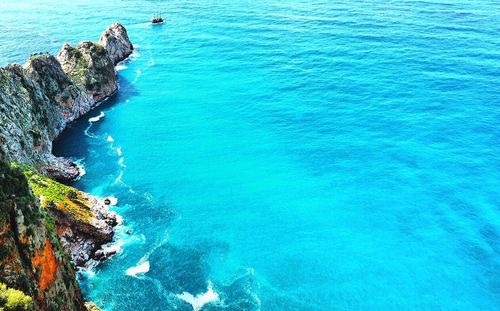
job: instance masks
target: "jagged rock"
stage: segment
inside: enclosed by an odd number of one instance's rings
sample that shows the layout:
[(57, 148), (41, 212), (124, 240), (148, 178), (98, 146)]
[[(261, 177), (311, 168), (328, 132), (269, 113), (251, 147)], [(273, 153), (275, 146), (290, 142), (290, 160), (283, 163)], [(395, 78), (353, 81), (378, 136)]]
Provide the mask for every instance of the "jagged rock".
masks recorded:
[(60, 157), (56, 157), (51, 154), (47, 157), (47, 161), (45, 165), (40, 166), (41, 170), (49, 177), (57, 181), (63, 182), (76, 179), (80, 175), (80, 170), (78, 166), (74, 163), (64, 158)]
[(117, 223), (116, 214), (110, 211), (98, 200), (90, 195), (86, 195), (86, 199), (91, 203), (90, 209), (94, 215), (90, 221), (80, 221), (70, 217), (66, 214), (62, 213), (55, 217), (57, 225), (60, 229), (60, 233), (61, 241), (64, 247), (69, 250), (73, 261), (76, 265), (81, 266), (85, 265), (90, 259), (102, 260), (112, 255), (101, 248), (104, 244), (111, 242), (113, 238), (113, 228)]
[(51, 154), (52, 148), (52, 142), (62, 131), (68, 123), (90, 110), (93, 100), (70, 81), (55, 58), (47, 53), (31, 57), (23, 67), (16, 65), (9, 65), (0, 69), (0, 154), (4, 155), (6, 159), (25, 163), (36, 166), (49, 175), (62, 178), (66, 176), (72, 178), (76, 177), (74, 168), (65, 161), (56, 158)]
[(114, 23), (107, 28), (103, 33), (99, 39), (98, 43), (104, 47), (107, 51), (109, 56), (115, 66), (119, 62), (124, 60), (133, 53), (133, 46), (129, 39), (126, 29), (122, 25), (118, 23)]
[[(83, 266), (91, 259), (96, 259), (96, 253), (103, 245), (112, 241), (114, 233), (113, 228), (118, 222), (116, 213), (109, 211), (107, 206), (95, 197), (71, 187), (64, 185), (39, 174), (24, 165), (19, 165), (28, 179), (29, 184), (35, 195), (40, 198), (41, 204), (50, 214), (54, 218), (57, 229), (57, 233), (61, 240), (63, 247), (67, 249), (71, 256), (73, 262), (79, 266)], [(102, 254), (97, 256), (102, 258)]]
[(55, 57), (47, 53), (43, 53), (35, 57), (31, 57), (24, 66), (25, 71), (32, 80), (38, 82), (44, 95), (48, 97), (51, 102), (56, 104), (58, 109), (58, 113), (62, 114), (61, 121), (56, 126), (56, 135), (62, 132), (68, 123), (88, 112), (95, 105), (95, 101), (86, 92), (86, 90), (82, 90), (75, 85), (64, 72), (62, 66)]
[(119, 251), (115, 248), (106, 248), (104, 249), (100, 249), (96, 251), (94, 255), (94, 259), (101, 261), (105, 260), (114, 255)]
[(101, 101), (116, 92), (117, 88), (117, 79), (113, 63), (104, 47), (91, 41), (84, 41), (72, 48), (67, 42), (63, 46), (57, 57), (64, 71), (73, 82), (89, 95), (97, 102)]

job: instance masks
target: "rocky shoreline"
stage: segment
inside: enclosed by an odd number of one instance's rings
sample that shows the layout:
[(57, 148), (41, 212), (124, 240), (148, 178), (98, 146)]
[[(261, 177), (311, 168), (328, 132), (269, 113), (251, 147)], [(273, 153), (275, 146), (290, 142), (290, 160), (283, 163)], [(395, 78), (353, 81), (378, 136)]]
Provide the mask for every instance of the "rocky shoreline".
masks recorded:
[[(59, 136), (69, 123), (84, 115), (118, 91), (118, 84), (115, 66), (133, 53), (133, 46), (124, 27), (118, 23), (114, 23), (103, 32), (98, 42), (84, 41), (73, 47), (65, 43), (56, 57), (47, 53), (32, 55), (24, 65), (10, 64), (0, 69), (0, 163), (11, 163), (12, 171), (6, 168), (0, 175), (0, 185), (8, 182), (10, 174), (14, 174), (20, 184), (26, 183), (37, 200), (21, 211), (16, 203), (9, 205), (9, 212), (2, 207), (0, 218), (6, 221), (0, 231), (0, 260), (3, 270), (0, 274), (0, 283), (22, 291), (33, 298), (33, 307), (38, 310), (56, 309), (61, 310), (85, 310), (79, 289), (69, 261), (61, 252), (65, 248), (75, 265), (82, 266), (91, 260), (103, 260), (109, 257), (113, 251), (101, 247), (113, 240), (113, 227), (119, 223), (119, 216), (108, 210), (108, 206), (95, 197), (63, 184), (79, 177), (80, 170), (76, 164), (65, 158), (57, 157), (52, 154), (52, 143)], [(46, 218), (44, 236), (50, 235), (52, 240), (36, 235), (37, 231), (21, 232), (17, 224), (25, 223), (26, 218), (33, 213), (41, 215), (36, 219)], [(60, 290), (67, 288), (59, 283), (71, 284), (71, 295), (61, 300)], [(23, 269), (33, 273), (27, 273), (24, 280), (20, 280), (12, 275)], [(40, 248), (44, 252), (41, 258), (29, 254), (36, 254)], [(17, 175), (16, 171), (24, 173), (25, 182)], [(58, 274), (58, 267), (66, 267), (64, 271)], [(28, 196), (24, 190), (19, 195)], [(17, 196), (12, 190), (9, 196)], [(30, 240), (39, 241), (33, 245)]]
[(99, 40), (103, 45), (89, 41), (84, 41), (73, 47), (66, 42), (56, 57), (46, 53), (42, 53), (31, 56), (24, 65), (13, 64), (0, 68), (0, 97), (2, 101), (0, 108), (1, 115), (0, 140), (0, 153), (7, 160), (30, 164), (46, 175), (58, 181), (70, 181), (77, 177), (79, 173), (77, 166), (66, 159), (52, 156), (52, 143), (61, 133), (67, 124), (87, 113), (118, 90), (117, 78), (114, 65), (131, 55), (133, 48), (125, 28), (116, 22), (106, 29)]

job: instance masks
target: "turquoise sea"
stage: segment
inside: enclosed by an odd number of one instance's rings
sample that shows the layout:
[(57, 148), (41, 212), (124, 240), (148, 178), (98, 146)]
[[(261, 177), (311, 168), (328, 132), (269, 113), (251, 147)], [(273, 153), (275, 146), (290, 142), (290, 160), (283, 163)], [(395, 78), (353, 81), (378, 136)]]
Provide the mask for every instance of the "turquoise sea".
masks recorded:
[[(500, 310), (500, 3), (495, 0), (364, 0), (293, 0), (83, 1), (0, 1), (0, 64), (25, 61), (30, 53), (42, 51), (57, 52), (65, 41), (97, 40), (101, 32), (115, 20), (125, 24), (137, 52), (119, 67), (120, 94), (72, 125), (57, 142), (54, 152), (81, 162), (87, 173), (74, 185), (97, 196), (114, 195), (120, 202), (114, 209), (125, 219), (118, 231), (115, 245), (122, 252), (95, 269), (81, 273), (80, 281), (86, 296), (107, 310)], [(157, 9), (168, 19), (162, 26), (152, 26), (147, 21)], [(88, 118), (105, 115), (94, 123)]]

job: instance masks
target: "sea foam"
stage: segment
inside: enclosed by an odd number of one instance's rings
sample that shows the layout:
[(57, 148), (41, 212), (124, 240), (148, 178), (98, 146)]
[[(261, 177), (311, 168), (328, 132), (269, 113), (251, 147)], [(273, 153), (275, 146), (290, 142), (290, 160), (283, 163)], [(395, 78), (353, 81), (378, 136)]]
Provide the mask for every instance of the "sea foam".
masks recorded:
[(213, 286), (211, 282), (209, 282), (207, 291), (205, 293), (194, 296), (188, 292), (184, 292), (175, 296), (188, 303), (193, 307), (193, 311), (198, 311), (206, 304), (218, 301), (219, 297), (218, 292), (214, 291)]
[(82, 162), (83, 160), (84, 159), (80, 159), (74, 162), (76, 164), (79, 174), (77, 178), (78, 179), (79, 179), (86, 174), (86, 171), (84, 166)]
[(135, 277), (136, 276), (139, 274), (144, 274), (148, 272), (150, 268), (150, 264), (149, 261), (145, 261), (145, 262), (139, 264), (139, 265), (132, 267), (128, 268), (126, 271), (126, 275)]
[(123, 64), (119, 64), (115, 67), (116, 71), (120, 71), (128, 68), (127, 67), (127, 66)]
[(105, 116), (104, 112), (101, 111), (99, 115), (98, 116), (89, 118), (88, 121), (92, 123), (97, 122), (102, 118)]

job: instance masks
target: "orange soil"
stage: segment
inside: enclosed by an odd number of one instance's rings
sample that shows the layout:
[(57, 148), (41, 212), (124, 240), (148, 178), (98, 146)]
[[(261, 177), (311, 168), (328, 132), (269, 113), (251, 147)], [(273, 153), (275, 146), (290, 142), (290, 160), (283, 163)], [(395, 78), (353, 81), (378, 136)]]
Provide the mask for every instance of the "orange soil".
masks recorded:
[(53, 283), (55, 279), (55, 275), (59, 266), (59, 264), (56, 259), (54, 253), (50, 240), (47, 237), (45, 244), (45, 246), (42, 251), (36, 250), (34, 258), (32, 260), (33, 265), (41, 270), (39, 281), (40, 294), (42, 295), (45, 290)]

